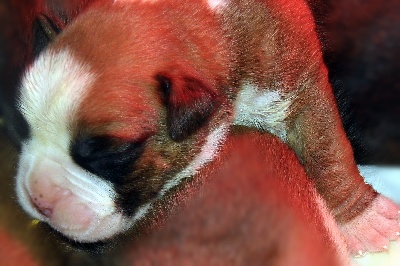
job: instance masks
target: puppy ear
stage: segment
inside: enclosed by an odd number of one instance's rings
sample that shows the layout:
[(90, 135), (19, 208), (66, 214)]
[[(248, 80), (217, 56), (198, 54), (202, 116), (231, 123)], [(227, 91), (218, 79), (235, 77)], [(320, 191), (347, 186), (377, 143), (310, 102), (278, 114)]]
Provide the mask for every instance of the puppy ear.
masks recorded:
[(205, 124), (215, 109), (217, 102), (217, 93), (213, 90), (211, 85), (207, 84), (198, 78), (188, 76), (180, 77), (170, 77), (161, 74), (156, 76), (156, 77), (159, 82), (167, 109), (167, 125), (171, 138), (176, 141), (182, 140), (189, 136)]
[(65, 26), (61, 20), (54, 16), (47, 14), (42, 13), (35, 19), (32, 26), (33, 28), (33, 51), (35, 58), (39, 55), (49, 43), (53, 41), (58, 34), (62, 31)]

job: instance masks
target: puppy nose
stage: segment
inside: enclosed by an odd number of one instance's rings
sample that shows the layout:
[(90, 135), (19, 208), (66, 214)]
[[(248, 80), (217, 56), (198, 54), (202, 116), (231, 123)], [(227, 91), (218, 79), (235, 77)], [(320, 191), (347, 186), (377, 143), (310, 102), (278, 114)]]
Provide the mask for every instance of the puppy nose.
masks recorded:
[(31, 199), (34, 206), (41, 214), (48, 218), (51, 218), (53, 212), (53, 208), (52, 204), (47, 203), (44, 201), (39, 200), (37, 197), (35, 197)]
[(45, 178), (35, 178), (31, 185), (30, 197), (33, 205), (37, 210), (39, 212), (47, 218), (51, 218), (53, 214), (53, 210), (55, 206), (61, 199), (66, 197), (71, 194), (70, 190), (62, 188), (53, 183), (50, 178)]

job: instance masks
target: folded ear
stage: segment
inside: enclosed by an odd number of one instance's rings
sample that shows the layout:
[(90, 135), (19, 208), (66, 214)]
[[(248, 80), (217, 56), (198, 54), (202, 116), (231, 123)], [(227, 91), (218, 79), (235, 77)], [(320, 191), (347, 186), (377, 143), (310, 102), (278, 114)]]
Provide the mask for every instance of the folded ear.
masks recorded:
[(32, 26), (33, 28), (33, 52), (35, 57), (40, 54), (49, 43), (54, 40), (57, 35), (62, 31), (65, 25), (62, 21), (53, 15), (43, 13), (38, 15), (38, 16), (34, 21)]
[(205, 82), (196, 77), (188, 76), (179, 77), (160, 74), (156, 76), (157, 80), (159, 81), (167, 109), (167, 124), (170, 136), (173, 140), (178, 141), (182, 140), (189, 136), (205, 124), (215, 109), (217, 102), (217, 93), (213, 87)]

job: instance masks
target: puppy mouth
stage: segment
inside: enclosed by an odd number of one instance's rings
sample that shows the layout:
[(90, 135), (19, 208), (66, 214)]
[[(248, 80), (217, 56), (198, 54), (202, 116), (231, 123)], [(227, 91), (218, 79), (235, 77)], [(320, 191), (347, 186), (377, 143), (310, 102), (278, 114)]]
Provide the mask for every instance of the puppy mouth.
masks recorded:
[(24, 189), (27, 194), (27, 197), (30, 198), (29, 203), (35, 213), (34, 217), (50, 225), (53, 229), (76, 242), (77, 241), (83, 243), (93, 243), (102, 241), (114, 235), (127, 229), (126, 222), (124, 222), (124, 216), (116, 210), (115, 211), (104, 216), (102, 216), (97, 213), (89, 206), (79, 200), (79, 197), (71, 193), (65, 198), (61, 200), (55, 205), (51, 207), (43, 206), (38, 206), (30, 194), (28, 189), (25, 187)]
[(33, 217), (48, 224), (57, 231), (74, 241), (87, 243), (101, 241), (109, 238), (126, 230), (130, 225), (129, 221), (115, 205), (115, 192), (111, 184), (100, 179), (75, 165), (68, 156), (48, 152), (47, 150), (37, 152), (30, 150), (28, 145), (20, 160), (20, 170), (17, 175), (17, 192), (21, 206)]
[(123, 224), (123, 219), (122, 215), (117, 213), (104, 217), (95, 217), (91, 220), (85, 225), (80, 224), (79, 226), (64, 223), (60, 223), (56, 224), (52, 222), (48, 222), (54, 229), (60, 232), (67, 237), (76, 241), (83, 243), (93, 243), (105, 241), (113, 236), (118, 233), (121, 233), (127, 229)]

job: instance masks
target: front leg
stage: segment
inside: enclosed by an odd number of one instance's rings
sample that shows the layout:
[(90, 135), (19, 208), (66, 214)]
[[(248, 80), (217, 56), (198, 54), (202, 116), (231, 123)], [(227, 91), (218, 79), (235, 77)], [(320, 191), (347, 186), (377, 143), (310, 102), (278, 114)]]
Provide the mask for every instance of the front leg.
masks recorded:
[(312, 88), (302, 90), (294, 99), (287, 125), (287, 142), (293, 148), (304, 165), (309, 177), (313, 179), (319, 192), (323, 196), (341, 228), (350, 250), (354, 254), (362, 254), (366, 252), (376, 252), (386, 250), (390, 240), (396, 239), (400, 233), (398, 214), (399, 207), (390, 200), (377, 193), (370, 185), (366, 184), (359, 172), (355, 163), (351, 146), (343, 129), (332, 91), (329, 84), (325, 79)]

